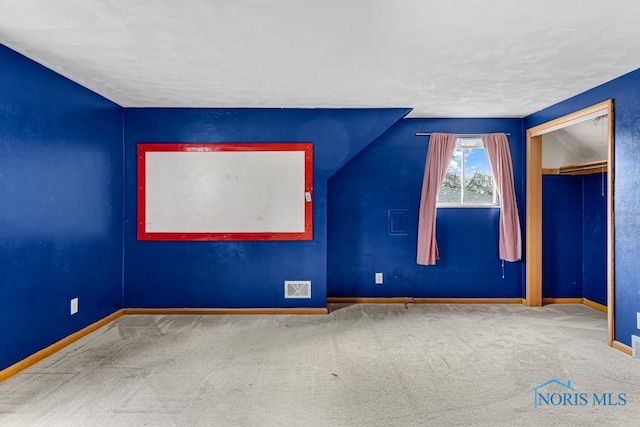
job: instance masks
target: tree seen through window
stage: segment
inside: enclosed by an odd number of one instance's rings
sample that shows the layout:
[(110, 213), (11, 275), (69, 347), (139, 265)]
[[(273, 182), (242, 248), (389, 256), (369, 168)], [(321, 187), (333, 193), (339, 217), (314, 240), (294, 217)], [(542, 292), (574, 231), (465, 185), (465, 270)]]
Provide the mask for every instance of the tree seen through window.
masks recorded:
[(437, 199), (438, 206), (498, 206), (498, 199), (495, 184), (481, 139), (458, 139), (456, 146)]

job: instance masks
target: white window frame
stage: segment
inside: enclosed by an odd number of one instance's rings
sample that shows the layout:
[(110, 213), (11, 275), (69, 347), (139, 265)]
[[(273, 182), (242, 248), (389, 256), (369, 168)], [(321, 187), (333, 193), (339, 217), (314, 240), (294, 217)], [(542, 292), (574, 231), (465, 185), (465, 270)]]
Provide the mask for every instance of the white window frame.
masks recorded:
[[(491, 174), (493, 185), (493, 200), (491, 204), (478, 204), (464, 203), (465, 184), (465, 175), (466, 157), (464, 154), (464, 150), (474, 150), (478, 149), (485, 151), (484, 146), (476, 144), (471, 144), (467, 141), (477, 141), (481, 138), (469, 137), (456, 139), (456, 146), (451, 158), (452, 160), (455, 154), (455, 150), (460, 149), (462, 150), (461, 163), (461, 171), (460, 180), (461, 184), (460, 193), (460, 202), (456, 203), (446, 203), (436, 202), (436, 208), (500, 208), (500, 203), (498, 195), (496, 183), (492, 173)], [(439, 193), (441, 191), (442, 185), (438, 191)]]

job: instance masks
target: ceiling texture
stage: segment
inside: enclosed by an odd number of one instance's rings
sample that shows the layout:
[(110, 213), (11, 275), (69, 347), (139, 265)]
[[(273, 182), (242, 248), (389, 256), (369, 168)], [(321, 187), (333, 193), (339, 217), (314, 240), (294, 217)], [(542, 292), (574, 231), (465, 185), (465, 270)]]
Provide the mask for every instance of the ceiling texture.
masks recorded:
[(541, 0), (531, 1), (503, 0), (321, 0), (0, 0), (0, 43), (1, 43), (125, 107), (336, 107), (414, 107), (411, 117), (522, 117), (640, 67), (640, 2), (632, 0)]
[(564, 166), (600, 161), (606, 161), (608, 157), (607, 132), (607, 116), (603, 115), (596, 118), (584, 121), (542, 135), (542, 168), (558, 168)]

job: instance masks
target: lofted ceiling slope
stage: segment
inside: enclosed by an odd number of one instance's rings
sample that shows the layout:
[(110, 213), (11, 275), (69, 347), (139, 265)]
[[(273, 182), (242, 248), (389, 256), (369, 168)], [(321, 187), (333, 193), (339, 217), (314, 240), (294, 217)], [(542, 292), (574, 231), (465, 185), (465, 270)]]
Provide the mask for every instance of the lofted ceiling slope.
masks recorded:
[(565, 127), (543, 135), (542, 144), (542, 168), (554, 168), (591, 162), (604, 161), (608, 160), (607, 131), (606, 115)]
[(478, 0), (433, 1), (415, 0), (325, 1), (285, 0), (28, 0), (0, 0), (0, 42), (123, 106), (128, 107), (414, 107), (411, 117), (521, 117), (636, 69), (640, 61), (640, 2), (628, 0), (595, 1), (591, 0), (484, 1)]

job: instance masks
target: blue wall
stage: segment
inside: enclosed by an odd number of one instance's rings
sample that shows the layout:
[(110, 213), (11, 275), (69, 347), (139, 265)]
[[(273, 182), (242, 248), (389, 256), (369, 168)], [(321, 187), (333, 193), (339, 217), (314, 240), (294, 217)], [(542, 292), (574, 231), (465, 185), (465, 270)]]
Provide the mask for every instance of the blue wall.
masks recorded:
[(583, 296), (588, 299), (606, 305), (607, 303), (607, 182), (607, 173), (585, 175), (583, 179), (583, 254), (584, 259), (583, 280)]
[[(505, 263), (505, 277), (502, 278), (501, 262), (498, 257), (498, 224), (499, 210), (495, 208), (442, 208), (437, 211), (437, 239), (441, 257), (435, 266), (416, 265), (416, 255), (418, 212), (425, 161), (429, 138), (415, 136), (416, 132), (480, 133), (497, 132), (510, 132), (509, 139), (514, 166), (516, 194), (522, 226), (524, 217), (524, 152), (522, 119), (405, 119), (398, 123), (367, 148), (329, 181), (328, 238), (328, 295), (332, 297), (384, 297), (403, 296), (426, 297), (521, 297), (523, 292), (523, 262)], [(406, 210), (407, 235), (389, 234), (388, 213), (391, 209)], [(385, 280), (383, 285), (375, 285), (374, 276), (375, 272), (383, 272)]]
[(542, 222), (543, 261), (542, 268), (543, 297), (562, 298), (581, 298), (583, 294), (583, 181), (582, 176), (543, 175)]
[(640, 285), (638, 281), (640, 274), (640, 265), (636, 259), (640, 250), (640, 176), (637, 171), (640, 166), (640, 157), (637, 150), (640, 145), (640, 69), (623, 76), (545, 109), (525, 118), (525, 128), (531, 127), (611, 98), (614, 100), (614, 137), (615, 141), (614, 176), (614, 211), (615, 303), (615, 335), (617, 340), (627, 345), (631, 345), (631, 334), (640, 334), (636, 326), (636, 314), (640, 309)]
[[(612, 97), (615, 102), (615, 219), (616, 339), (630, 346), (630, 334), (637, 334), (635, 313), (640, 310), (639, 266), (640, 196), (637, 148), (640, 144), (640, 71), (635, 71), (523, 119), (517, 119), (402, 119), (408, 109), (331, 110), (317, 109), (125, 109), (0, 45), (0, 302), (0, 324), (12, 326), (0, 331), (1, 350), (0, 370), (124, 306), (129, 307), (324, 307), (327, 296), (507, 297), (521, 297), (524, 291), (523, 262), (505, 264), (505, 278), (498, 259), (498, 209), (439, 209), (437, 235), (442, 257), (435, 267), (418, 266), (415, 262), (417, 215), (428, 138), (414, 136), (416, 131), (465, 133), (508, 132), (514, 163), (517, 196), (524, 231), (524, 153), (523, 130)], [(309, 242), (137, 242), (136, 237), (136, 144), (140, 142), (312, 142), (314, 146), (314, 240)], [(591, 204), (601, 183), (583, 178), (583, 295), (602, 303), (602, 256), (589, 245), (603, 239), (603, 205)], [(312, 299), (291, 301), (282, 298), (284, 279), (312, 280)], [(388, 210), (405, 210), (406, 234), (389, 234)], [(80, 297), (80, 313), (69, 316), (69, 299)], [(374, 272), (385, 273), (385, 284), (374, 285)], [(572, 285), (557, 293), (576, 293)]]
[[(125, 109), (125, 154), (126, 160), (125, 215), (125, 307), (326, 307), (326, 270), (327, 178), (390, 126), (411, 110), (404, 109), (334, 110), (312, 109)], [(273, 242), (153, 242), (136, 240), (136, 145), (141, 142), (311, 142), (314, 146), (314, 170), (313, 241)], [(308, 300), (285, 300), (283, 296), (284, 280), (312, 280), (312, 298)]]
[[(120, 107), (63, 77), (0, 45), (0, 326), (0, 370), (115, 311), (122, 306), (121, 266), (122, 262), (122, 113)], [(79, 313), (70, 317), (69, 306), (72, 297), (79, 297)]]
[(570, 176), (543, 175), (543, 296), (554, 298), (579, 298), (584, 297), (606, 306), (607, 241), (606, 174)]

